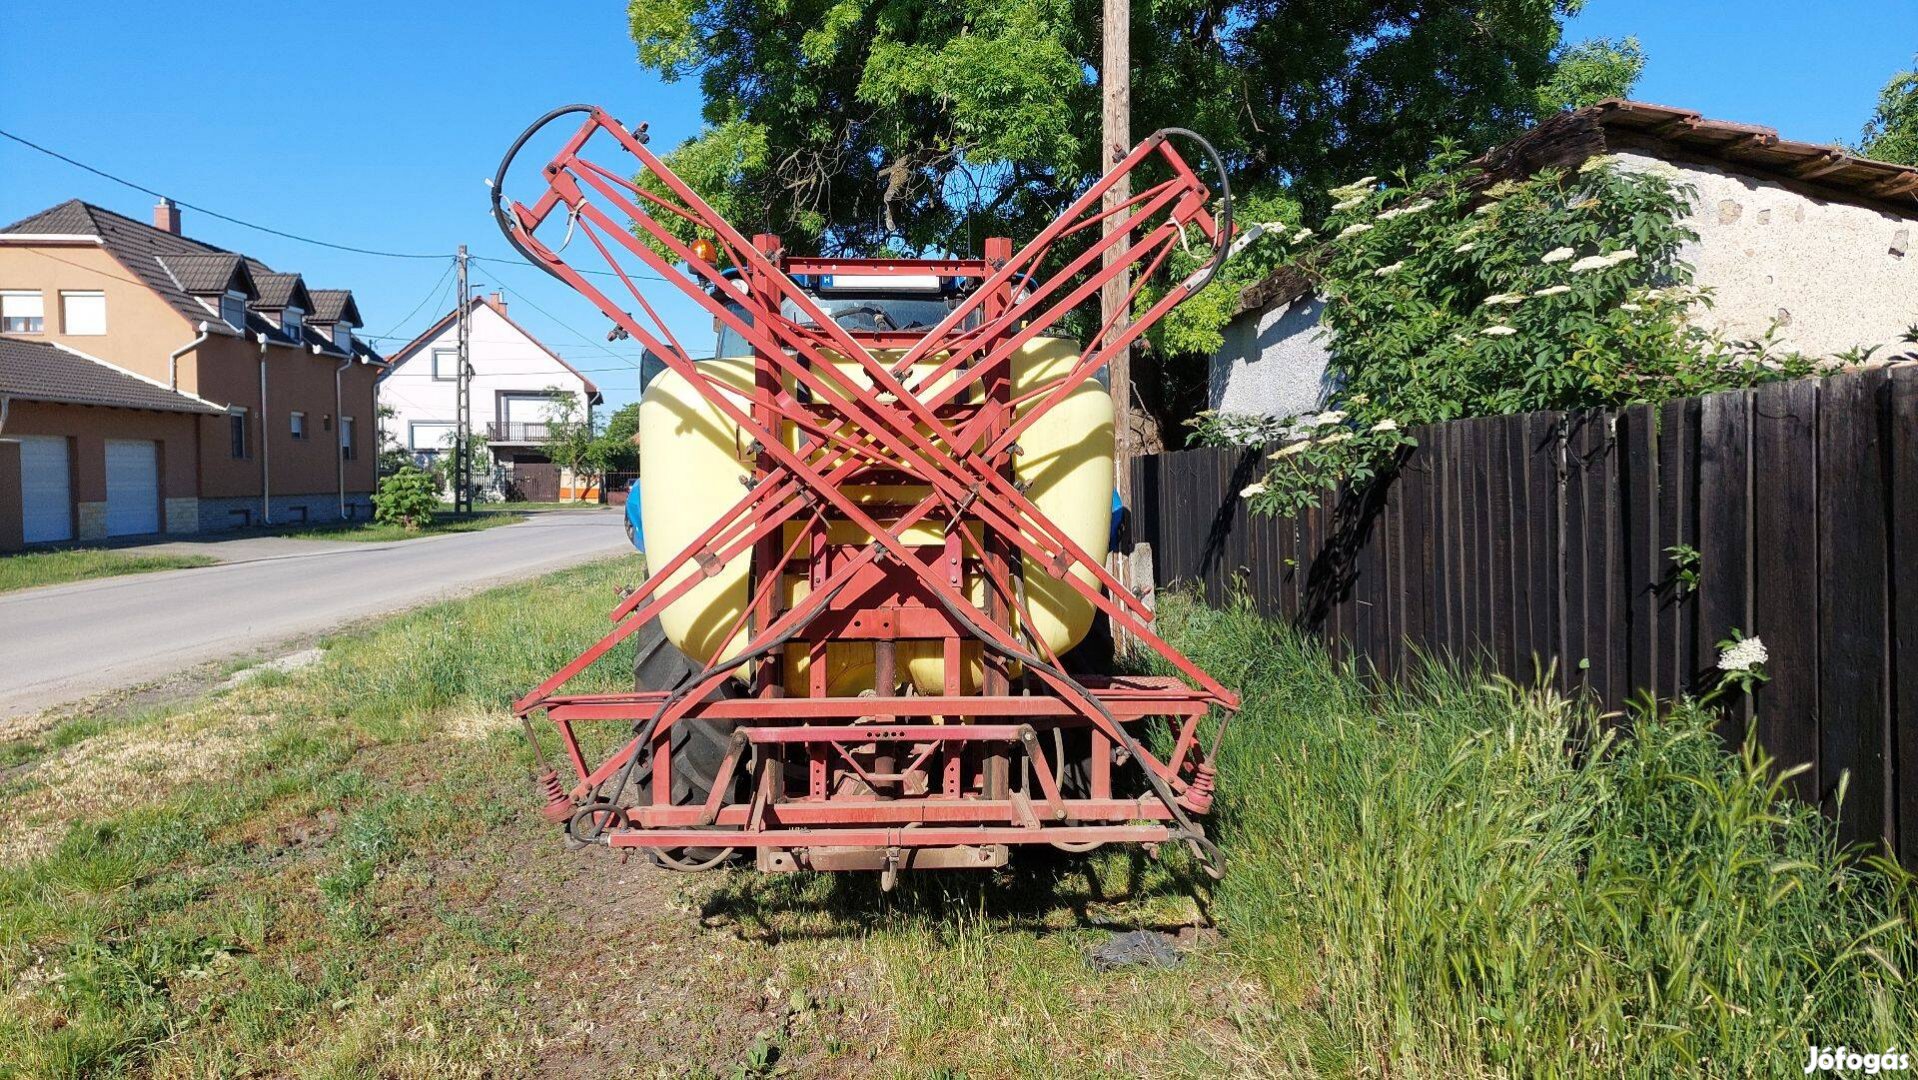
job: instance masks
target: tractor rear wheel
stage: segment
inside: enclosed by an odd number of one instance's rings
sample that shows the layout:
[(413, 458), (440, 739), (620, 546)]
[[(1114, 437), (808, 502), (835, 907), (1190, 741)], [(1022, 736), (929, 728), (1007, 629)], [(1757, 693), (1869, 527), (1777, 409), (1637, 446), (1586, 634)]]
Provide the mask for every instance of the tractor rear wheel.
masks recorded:
[[(674, 724), (669, 739), (672, 775), (671, 802), (675, 806), (703, 805), (708, 799), (727, 751), (734, 725), (731, 721), (686, 719)], [(634, 668), (635, 690), (674, 691), (696, 680), (702, 669), (667, 639), (657, 617), (644, 625), (633, 636), (636, 646)], [(688, 848), (663, 851), (669, 865), (674, 862), (704, 864), (720, 856), (726, 848)], [(748, 786), (747, 762), (742, 761), (721, 803), (730, 804), (742, 801)], [(633, 783), (639, 791), (647, 791), (652, 781), (652, 763), (648, 761), (635, 770)], [(710, 700), (741, 696), (737, 682), (729, 679), (708, 695)]]

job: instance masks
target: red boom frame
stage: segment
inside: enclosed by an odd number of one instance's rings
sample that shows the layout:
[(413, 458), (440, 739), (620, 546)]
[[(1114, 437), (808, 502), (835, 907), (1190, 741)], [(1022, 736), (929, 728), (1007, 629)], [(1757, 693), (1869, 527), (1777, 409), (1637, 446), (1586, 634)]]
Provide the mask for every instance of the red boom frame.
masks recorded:
[[(533, 713), (553, 723), (576, 778), (570, 789), (542, 762), (549, 814), (577, 837), (654, 853), (693, 847), (756, 848), (761, 869), (1002, 865), (1011, 844), (1187, 841), (1213, 873), (1223, 862), (1191, 817), (1209, 810), (1215, 778), (1211, 760), (1238, 698), (1152, 632), (1150, 611), (1031, 502), (1013, 478), (1019, 435), (1210, 278), (1224, 256), (1231, 218), (1208, 211), (1212, 195), (1170, 143), (1189, 132), (1163, 131), (1143, 141), (1024, 248), (988, 240), (984, 259), (881, 260), (787, 256), (774, 236), (743, 237), (648, 150), (644, 124), (632, 132), (596, 107), (570, 106), (543, 116), (512, 146), (494, 181), (494, 212), (507, 239), (532, 262), (567, 283), (691, 384), (751, 441), (757, 460), (743, 497), (611, 612), (615, 628), (515, 704), (538, 754)], [(693, 587), (738, 556), (750, 557), (749, 606), (724, 642), (743, 629), (746, 643), (730, 661), (708, 656), (696, 680), (675, 692), (562, 694), (568, 682)], [(1127, 268), (1142, 266), (1128, 303), (1193, 231), (1214, 251), (1211, 266), (1163, 294), (1120, 333), (1105, 325), (1064, 375), (1016, 395), (1010, 373), (1013, 354)], [(1123, 634), (1158, 651), (1182, 677), (1074, 678), (1029, 627), (1021, 578), (1024, 559), (1071, 585)], [(850, 332), (822, 313), (793, 277), (819, 274), (922, 275), (969, 279), (970, 294), (942, 324), (927, 332)], [(754, 388), (743, 392), (700, 370), (634, 283), (634, 262), (680, 287), (755, 350)], [(672, 805), (671, 728), (691, 718), (735, 724), (719, 777), (705, 805)], [(547, 188), (531, 205), (501, 200), (509, 163), (536, 130), (570, 112), (585, 118), (541, 172)], [(895, 694), (897, 642), (937, 641), (946, 664), (943, 694)], [(827, 643), (869, 643), (874, 659), (874, 695), (828, 696)], [(602, 763), (587, 761), (576, 724), (627, 722), (634, 736)], [(640, 164), (642, 183), (581, 155), (602, 132)], [(1091, 740), (1082, 792), (1062, 791), (1065, 731)], [(1100, 209), (1106, 191), (1150, 161), (1167, 174), (1114, 208)], [(810, 692), (788, 697), (779, 660), (789, 648), (811, 651)], [(877, 503), (859, 492), (882, 484), (923, 486), (927, 494), (913, 505)], [(916, 523), (944, 524), (943, 547), (912, 546), (903, 538)], [(982, 646), (983, 684), (965, 692), (962, 647)], [(711, 692), (752, 662), (749, 698), (726, 699)], [(1169, 752), (1154, 755), (1134, 732), (1157, 720), (1167, 724)], [(1112, 771), (1131, 760), (1143, 771), (1144, 793), (1122, 794)], [(582, 271), (560, 255), (583, 240), (608, 268)], [(711, 259), (661, 222), (677, 220), (717, 243)], [(566, 240), (552, 248), (536, 234), (555, 216), (565, 217)], [(811, 591), (786, 608), (782, 581), (803, 574)], [(651, 761), (651, 789), (628, 798), (635, 766)], [(831, 544), (829, 527), (851, 524), (870, 542)], [(750, 771), (750, 801), (724, 800), (740, 770)], [(986, 582), (983, 606), (965, 595), (969, 571)], [(1213, 706), (1221, 707), (1209, 748), (1198, 735)], [(631, 303), (608, 294), (615, 280)]]

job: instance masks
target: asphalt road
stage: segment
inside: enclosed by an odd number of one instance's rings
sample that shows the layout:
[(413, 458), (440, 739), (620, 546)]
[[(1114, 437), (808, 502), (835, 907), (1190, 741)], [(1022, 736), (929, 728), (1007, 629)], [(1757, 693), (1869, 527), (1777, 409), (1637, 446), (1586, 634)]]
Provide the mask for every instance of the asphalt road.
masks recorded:
[(96, 693), (151, 682), (204, 662), (270, 651), (278, 644), (357, 620), (630, 550), (617, 511), (560, 511), (536, 514), (527, 521), (483, 531), (384, 543), (249, 540), (229, 553), (210, 542), (207, 553), (240, 559), (217, 566), (125, 576), (0, 594), (0, 717), (29, 713)]

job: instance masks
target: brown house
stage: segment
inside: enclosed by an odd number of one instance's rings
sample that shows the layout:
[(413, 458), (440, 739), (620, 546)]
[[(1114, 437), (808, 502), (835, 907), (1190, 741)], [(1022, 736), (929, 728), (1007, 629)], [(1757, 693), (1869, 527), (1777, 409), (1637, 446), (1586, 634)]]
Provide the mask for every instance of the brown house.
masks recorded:
[[(217, 414), (191, 409), (169, 418), (167, 424), (191, 423), (191, 434), (159, 433), (134, 410), (95, 404), (83, 408), (23, 398), (10, 407), (0, 441), (29, 433), (44, 441), (20, 467), (20, 490), (54, 491), (55, 473), (66, 470), (73, 538), (83, 540), (126, 533), (132, 518), (111, 523), (101, 493), (113, 482), (102, 447), (117, 442), (151, 442), (162, 520), (151, 531), (177, 533), (369, 516), (376, 467), (374, 384), (383, 360), (352, 332), (362, 321), (350, 291), (310, 289), (297, 273), (276, 272), (257, 260), (182, 236), (178, 207), (163, 199), (148, 224), (72, 199), (0, 229), (0, 333), (16, 341), (58, 346), (188, 400), (211, 405)], [(123, 448), (120, 459), (146, 455)]]

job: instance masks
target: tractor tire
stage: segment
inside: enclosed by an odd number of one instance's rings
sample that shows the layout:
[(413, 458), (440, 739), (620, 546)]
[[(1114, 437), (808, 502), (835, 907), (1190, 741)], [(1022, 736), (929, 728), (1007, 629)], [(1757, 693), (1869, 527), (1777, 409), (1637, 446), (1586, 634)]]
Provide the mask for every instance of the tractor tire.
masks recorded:
[[(729, 721), (685, 719), (673, 726), (670, 739), (672, 776), (671, 799), (674, 806), (703, 805), (709, 797), (728, 748), (734, 724)], [(702, 668), (667, 640), (657, 617), (640, 628), (633, 636), (636, 646), (634, 666), (635, 689), (673, 691), (695, 680)], [(706, 863), (721, 855), (725, 848), (686, 848), (665, 852), (669, 859), (689, 863)], [(747, 763), (742, 761), (722, 802), (727, 805), (744, 801), (749, 787)], [(652, 764), (649, 760), (636, 769), (632, 783), (639, 791), (648, 791), (652, 782)], [(738, 682), (729, 679), (708, 695), (713, 700), (742, 696)]]

